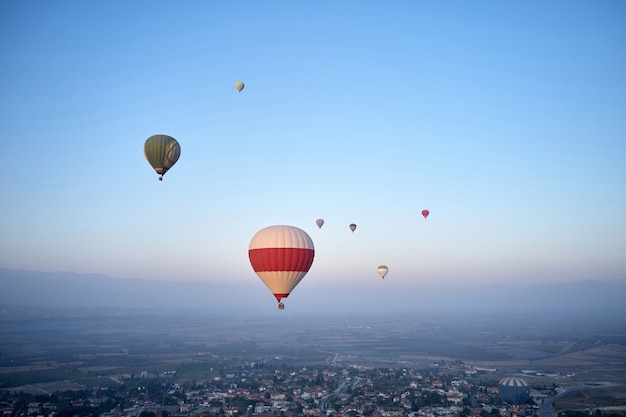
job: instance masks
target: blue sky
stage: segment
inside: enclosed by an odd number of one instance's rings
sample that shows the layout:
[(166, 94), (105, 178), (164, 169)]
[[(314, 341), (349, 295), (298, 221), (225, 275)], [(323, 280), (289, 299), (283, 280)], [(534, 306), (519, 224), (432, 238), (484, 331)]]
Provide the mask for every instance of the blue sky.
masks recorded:
[[(0, 3), (0, 118), (3, 161), (0, 267), (102, 274), (125, 278), (212, 282), (264, 288), (249, 265), (247, 250), (251, 237), (262, 227), (285, 223), (306, 229), (317, 247), (312, 269), (294, 293), (311, 288), (361, 287), (376, 291), (384, 284), (396, 292), (435, 286), (453, 287), (511, 282), (566, 282), (588, 278), (626, 281), (626, 3), (619, 1), (480, 1), (312, 2), (256, 1), (91, 1), (24, 2), (11, 0)], [(143, 156), (143, 142), (153, 134), (169, 134), (181, 142), (182, 156), (161, 183)], [(381, 281), (375, 269), (380, 263), (390, 266), (386, 280)], [(239, 79), (247, 85), (240, 94), (233, 87)], [(314, 223), (320, 216), (326, 223), (320, 231)], [(426, 208), (432, 213), (426, 221), (419, 212)], [(359, 225), (355, 234), (349, 231), (350, 222)]]

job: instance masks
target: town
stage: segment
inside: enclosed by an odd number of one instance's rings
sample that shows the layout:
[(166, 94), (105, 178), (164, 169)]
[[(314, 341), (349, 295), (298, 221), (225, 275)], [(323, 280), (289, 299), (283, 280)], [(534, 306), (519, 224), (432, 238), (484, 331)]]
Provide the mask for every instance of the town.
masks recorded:
[[(258, 417), (279, 416), (385, 417), (392, 416), (429, 417), (504, 416), (512, 414), (511, 405), (504, 403), (498, 393), (496, 370), (468, 367), (462, 361), (433, 363), (430, 369), (424, 370), (380, 368), (372, 369), (354, 366), (298, 367), (285, 364), (277, 366), (275, 359), (272, 365), (262, 362), (247, 362), (234, 365), (231, 369), (209, 370), (217, 375), (205, 380), (186, 379), (175, 370), (156, 373), (145, 372), (135, 375), (129, 374), (104, 377), (101, 386), (78, 388), (62, 392), (34, 394), (22, 391), (2, 392), (3, 417), (63, 417), (96, 416), (104, 417), (233, 416), (254, 416)], [(533, 385), (529, 401), (518, 409), (517, 415), (535, 415), (543, 399), (555, 395), (559, 389), (558, 383)]]

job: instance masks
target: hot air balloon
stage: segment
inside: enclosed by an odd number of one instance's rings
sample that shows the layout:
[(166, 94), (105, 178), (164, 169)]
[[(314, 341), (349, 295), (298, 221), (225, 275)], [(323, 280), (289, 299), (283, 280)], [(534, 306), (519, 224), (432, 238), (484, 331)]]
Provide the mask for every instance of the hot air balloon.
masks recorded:
[(379, 274), (383, 280), (388, 272), (388, 267), (385, 265), (380, 265), (377, 269), (378, 274)]
[(317, 219), (316, 221), (317, 227), (321, 229), (322, 225), (323, 227), (324, 221), (324, 220), (320, 218), (321, 219)]
[(517, 414), (520, 405), (526, 403), (530, 395), (530, 387), (526, 381), (520, 378), (514, 377), (505, 377), (498, 382), (498, 390), (501, 397), (502, 401), (510, 405), (514, 414)]
[(350, 224), (350, 226), (349, 227), (352, 232), (354, 232), (355, 231), (357, 227), (356, 224)]
[(144, 155), (159, 176), (159, 180), (162, 181), (164, 174), (178, 161), (181, 151), (180, 144), (173, 137), (166, 135), (153, 135), (146, 140), (144, 144)]
[(244, 89), (245, 85), (243, 82), (239, 81), (238, 80), (235, 84), (235, 88), (236, 88), (238, 92), (240, 92)]
[(304, 277), (311, 267), (314, 257), (314, 248), (313, 241), (307, 233), (297, 227), (282, 225), (265, 227), (254, 235), (249, 246), (249, 259), (254, 271), (274, 295), (279, 304), (278, 309), (284, 309), (281, 298), (286, 298)]
[(422, 214), (424, 218), (427, 218), (429, 214), (429, 210), (422, 210), (421, 214)]

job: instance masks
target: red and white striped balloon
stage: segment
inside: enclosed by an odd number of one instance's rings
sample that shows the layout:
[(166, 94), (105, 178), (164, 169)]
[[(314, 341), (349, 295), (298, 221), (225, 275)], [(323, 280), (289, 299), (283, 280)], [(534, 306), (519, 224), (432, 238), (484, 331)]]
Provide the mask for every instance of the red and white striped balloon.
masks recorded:
[(282, 298), (286, 298), (308, 272), (313, 262), (315, 251), (313, 241), (307, 233), (297, 227), (281, 225), (265, 227), (254, 235), (249, 246), (249, 256), (250, 262), (255, 272), (273, 294), (280, 304)]

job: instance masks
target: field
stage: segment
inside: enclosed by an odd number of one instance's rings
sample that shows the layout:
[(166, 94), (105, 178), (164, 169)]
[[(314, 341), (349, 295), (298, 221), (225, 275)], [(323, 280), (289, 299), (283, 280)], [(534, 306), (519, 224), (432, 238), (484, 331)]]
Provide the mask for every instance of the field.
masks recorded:
[(557, 409), (573, 410), (585, 412), (599, 409), (604, 413), (626, 413), (626, 386), (622, 385), (616, 385), (606, 384), (604, 385), (593, 386), (573, 392), (555, 401), (555, 406)]
[(626, 385), (626, 330), (609, 324), (563, 320), (559, 323), (539, 317), (527, 317), (508, 320), (482, 316), (461, 318), (436, 316), (419, 318), (362, 316), (330, 317), (268, 317), (240, 318), (207, 316), (159, 311), (113, 310), (27, 310), (5, 308), (1, 317), (0, 388), (26, 387), (30, 390), (52, 391), (80, 386), (116, 384), (123, 375), (175, 371), (178, 376), (192, 378), (209, 378), (232, 367), (244, 367), (253, 362), (264, 362), (271, 366), (292, 365), (346, 366), (426, 369), (446, 365), (450, 374), (465, 375), (467, 370), (478, 369), (484, 378), (496, 380), (505, 375), (522, 375), (533, 385), (552, 386), (598, 386), (585, 402), (607, 394), (619, 402), (623, 398), (620, 386)]

